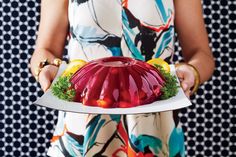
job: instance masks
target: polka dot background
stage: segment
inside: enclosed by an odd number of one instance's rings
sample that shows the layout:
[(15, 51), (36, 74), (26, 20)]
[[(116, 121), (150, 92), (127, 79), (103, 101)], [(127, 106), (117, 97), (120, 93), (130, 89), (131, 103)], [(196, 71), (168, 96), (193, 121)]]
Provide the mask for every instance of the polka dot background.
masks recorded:
[[(33, 51), (36, 37), (36, 32), (39, 22), (40, 1), (26, 0), (1, 0), (0, 5), (0, 102), (0, 157), (45, 157), (46, 153), (56, 120), (57, 111), (39, 107), (32, 105), (32, 102), (42, 95), (42, 92), (32, 76), (28, 68), (28, 64)], [(203, 0), (204, 16), (213, 53), (216, 59), (216, 69), (211, 80), (206, 83), (198, 90), (197, 95), (192, 97), (193, 106), (182, 110), (180, 117), (185, 132), (186, 156), (203, 157), (207, 156), (214, 157), (236, 157), (236, 117), (235, 119), (236, 111), (236, 91), (235, 87), (236, 83), (235, 77), (236, 53), (236, 1), (232, 0)], [(176, 42), (177, 55), (181, 50)], [(176, 60), (182, 58), (175, 56)]]

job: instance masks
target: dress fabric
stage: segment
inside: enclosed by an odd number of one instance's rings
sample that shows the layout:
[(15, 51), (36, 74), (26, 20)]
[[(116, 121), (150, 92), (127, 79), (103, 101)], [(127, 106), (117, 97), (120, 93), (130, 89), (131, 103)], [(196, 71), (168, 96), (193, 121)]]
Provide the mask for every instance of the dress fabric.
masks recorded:
[[(159, 57), (164, 59), (170, 63), (174, 52), (174, 11), (173, 0), (69, 0), (69, 5), (68, 10), (70, 26), (70, 38), (68, 46), (68, 54), (70, 59), (82, 59), (88, 61), (102, 57), (117, 56), (126, 56), (145, 61), (150, 59)], [(176, 111), (168, 111), (155, 113), (128, 115), (115, 115), (85, 114), (75, 113), (59, 111), (58, 120), (48, 153), (49, 156), (58, 157), (97, 157), (183, 157), (185, 152), (183, 131), (180, 125)]]

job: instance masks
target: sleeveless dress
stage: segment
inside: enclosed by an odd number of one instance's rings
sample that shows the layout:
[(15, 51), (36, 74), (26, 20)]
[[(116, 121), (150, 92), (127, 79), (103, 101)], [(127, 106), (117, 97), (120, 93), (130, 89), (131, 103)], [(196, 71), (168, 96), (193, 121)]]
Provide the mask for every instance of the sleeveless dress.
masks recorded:
[[(68, 54), (70, 59), (82, 59), (88, 61), (98, 58), (112, 56), (124, 56), (146, 61), (158, 57), (165, 59), (167, 62), (171, 62), (174, 51), (174, 11), (173, 0), (69, 0), (69, 7), (68, 7), (70, 27), (70, 38), (68, 46)], [(58, 157), (160, 157), (183, 157), (185, 149), (183, 132), (178, 120), (177, 111), (168, 111), (157, 113), (126, 115), (114, 115), (86, 114), (74, 113), (59, 111), (58, 120), (48, 153), (49, 156)]]

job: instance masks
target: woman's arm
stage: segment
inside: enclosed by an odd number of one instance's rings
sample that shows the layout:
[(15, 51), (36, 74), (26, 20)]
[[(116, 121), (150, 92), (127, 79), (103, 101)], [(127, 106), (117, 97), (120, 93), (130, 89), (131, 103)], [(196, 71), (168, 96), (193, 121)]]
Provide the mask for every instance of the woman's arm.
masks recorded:
[[(66, 38), (68, 31), (68, 15), (67, 11), (68, 7), (68, 1), (66, 0), (42, 0), (41, 3), (41, 14), (39, 28), (38, 35), (36, 43), (36, 47), (31, 59), (30, 64), (31, 71), (34, 76), (35, 76), (35, 70), (40, 62), (46, 59), (50, 60), (51, 61), (55, 58), (60, 58), (62, 57), (65, 44)], [(45, 66), (47, 67), (43, 68), (39, 76), (39, 81), (43, 89), (45, 90), (50, 86), (50, 82), (52, 81), (55, 76), (57, 69), (55, 66)]]
[(200, 82), (202, 83), (207, 80), (211, 77), (215, 67), (214, 60), (212, 53), (209, 47), (209, 44), (207, 32), (205, 28), (202, 12), (202, 5), (200, 0), (174, 0), (175, 6), (175, 12), (176, 14), (175, 19), (176, 33), (177, 31), (179, 41), (182, 48), (182, 52), (184, 59), (184, 61), (194, 66), (198, 71), (200, 75)]

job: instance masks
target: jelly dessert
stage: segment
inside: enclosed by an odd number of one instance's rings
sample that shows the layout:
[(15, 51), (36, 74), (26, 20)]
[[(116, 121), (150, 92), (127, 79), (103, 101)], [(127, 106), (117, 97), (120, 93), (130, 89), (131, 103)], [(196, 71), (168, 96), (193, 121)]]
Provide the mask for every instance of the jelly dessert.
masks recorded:
[(161, 95), (161, 89), (165, 82), (164, 78), (161, 76), (159, 71), (154, 67), (150, 65), (145, 62), (126, 57), (110, 57), (108, 58), (104, 58), (92, 61), (84, 66), (80, 69), (71, 77), (70, 82), (71, 82), (76, 94), (74, 100), (77, 102), (81, 102), (85, 105), (90, 106), (98, 106), (107, 108), (126, 107), (132, 107), (150, 103), (156, 100), (158, 100)]

